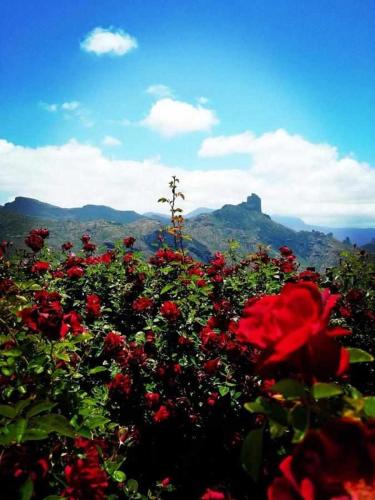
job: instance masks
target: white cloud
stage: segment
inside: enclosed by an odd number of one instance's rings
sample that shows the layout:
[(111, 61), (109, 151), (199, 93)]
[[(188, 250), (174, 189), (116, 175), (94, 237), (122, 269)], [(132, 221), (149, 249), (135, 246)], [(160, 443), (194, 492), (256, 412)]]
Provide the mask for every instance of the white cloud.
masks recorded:
[(169, 97), (173, 97), (173, 92), (171, 88), (163, 84), (152, 84), (154, 85), (150, 85), (146, 90), (146, 94), (147, 93), (156, 97), (160, 98)]
[(85, 107), (78, 101), (68, 101), (61, 104), (50, 104), (43, 102), (39, 103), (42, 109), (48, 112), (52, 112), (56, 113), (59, 112), (63, 113), (64, 118), (70, 120), (68, 119), (77, 118), (81, 122), (83, 126), (89, 128), (93, 126), (95, 122), (92, 117), (91, 111)]
[(250, 131), (246, 131), (238, 135), (210, 137), (204, 140), (198, 153), (199, 156), (204, 157), (216, 157), (225, 156), (233, 154), (250, 154), (254, 139), (254, 135)]
[(111, 147), (114, 147), (122, 145), (122, 143), (119, 139), (109, 135), (107, 135), (103, 138), (102, 143), (105, 146)]
[(58, 111), (59, 107), (57, 104), (49, 104), (44, 102), (40, 102), (39, 104), (42, 109), (48, 112), (53, 113)]
[(124, 30), (111, 28), (106, 29), (99, 27), (97, 27), (90, 32), (89, 32), (81, 43), (81, 49), (87, 52), (92, 52), (99, 56), (106, 54), (117, 56), (122, 56), (134, 49), (137, 48), (138, 44), (136, 39), (123, 31)]
[(69, 111), (73, 111), (77, 109), (81, 106), (80, 102), (76, 101), (72, 101), (70, 102), (65, 102), (61, 105), (61, 109), (64, 110)]
[(151, 108), (147, 117), (140, 123), (143, 125), (157, 132), (164, 137), (171, 137), (183, 134), (200, 131), (210, 131), (213, 126), (219, 122), (215, 114), (212, 110), (203, 107), (199, 105), (195, 106), (188, 103), (168, 98), (164, 98), (157, 101)]
[(208, 104), (209, 100), (207, 97), (201, 96), (197, 98), (197, 102), (202, 105)]
[[(342, 225), (375, 226), (375, 169), (350, 157), (340, 157), (335, 147), (324, 144), (314, 144), (301, 137), (280, 130), (257, 136), (246, 134), (250, 166), (246, 169), (228, 169), (192, 170), (164, 165), (156, 158), (142, 161), (114, 160), (107, 157), (99, 148), (79, 143), (73, 140), (61, 146), (48, 146), (37, 148), (17, 146), (4, 140), (0, 142), (0, 184), (11, 200), (16, 195), (29, 196), (51, 203), (67, 207), (93, 203), (109, 205), (119, 209), (133, 209), (140, 212), (151, 211), (160, 211), (163, 207), (155, 200), (168, 193), (167, 185), (172, 175), (177, 175), (181, 181), (181, 189), (188, 197), (182, 206), (186, 212), (200, 206), (218, 208), (227, 203), (238, 204), (254, 191), (262, 197), (264, 212), (298, 216), (311, 223)], [(243, 141), (239, 141), (239, 152), (244, 153)], [(221, 137), (221, 155), (224, 147), (225, 137)], [(233, 143), (233, 137), (228, 136), (228, 145)], [(235, 147), (231, 146), (228, 150), (233, 153)], [(211, 157), (214, 151), (211, 144)]]

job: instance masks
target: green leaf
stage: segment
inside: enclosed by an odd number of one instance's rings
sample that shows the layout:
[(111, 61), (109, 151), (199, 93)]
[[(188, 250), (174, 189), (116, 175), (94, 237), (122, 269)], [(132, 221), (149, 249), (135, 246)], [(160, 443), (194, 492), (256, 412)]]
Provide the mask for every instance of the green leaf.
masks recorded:
[(241, 463), (243, 467), (255, 482), (258, 480), (261, 467), (263, 451), (263, 431), (265, 429), (261, 428), (250, 431), (246, 437), (242, 446), (241, 455)]
[(61, 415), (57, 414), (50, 414), (48, 415), (39, 416), (36, 420), (36, 424), (41, 428), (49, 432), (55, 432), (62, 435), (74, 438), (75, 434), (74, 429), (65, 417)]
[(372, 396), (364, 398), (364, 411), (366, 415), (367, 416), (373, 418), (375, 417), (375, 396)]
[(279, 393), (283, 395), (287, 399), (298, 399), (305, 394), (305, 388), (301, 383), (296, 380), (292, 379), (283, 379), (278, 382), (272, 386), (271, 391), (275, 393)]
[(16, 430), (16, 439), (17, 443), (21, 443), (23, 439), (23, 436), (27, 426), (27, 420), (24, 418), (20, 418), (15, 422)]
[(12, 419), (16, 417), (17, 416), (17, 412), (15, 408), (11, 406), (7, 405), (0, 405), (0, 416), (3, 416)]
[(130, 479), (127, 481), (127, 485), (126, 485), (129, 492), (136, 493), (138, 490), (138, 481), (134, 479)]
[(334, 383), (317, 383), (312, 386), (312, 394), (315, 400), (316, 399), (328, 398), (333, 397), (342, 394), (343, 392), (342, 388), (338, 385)]
[(306, 432), (308, 427), (309, 417), (309, 412), (307, 408), (302, 406), (296, 406), (290, 413), (290, 422), (294, 430), (293, 443), (299, 442), (304, 436)]
[(27, 441), (42, 440), (48, 438), (48, 433), (46, 430), (40, 429), (27, 429), (23, 436), (23, 441)]
[(351, 365), (353, 363), (370, 362), (374, 361), (374, 357), (369, 353), (361, 349), (357, 348), (348, 348), (348, 349), (350, 356), (350, 361)]
[(89, 370), (89, 372), (88, 372), (90, 375), (103, 372), (108, 370), (108, 368), (103, 366), (98, 366)]
[(4, 350), (0, 353), (4, 356), (9, 357), (18, 357), (22, 355), (22, 351), (18, 349), (10, 349), (8, 350)]
[(38, 414), (49, 410), (53, 408), (58, 404), (46, 401), (43, 401), (38, 403), (31, 407), (29, 411), (26, 414), (26, 418), (30, 418)]
[(115, 481), (120, 482), (120, 483), (125, 481), (126, 479), (126, 475), (123, 471), (117, 470), (112, 474), (112, 477)]
[(24, 400), (20, 400), (17, 404), (16, 402), (15, 408), (17, 415), (20, 415), (25, 408), (31, 403), (31, 399), (28, 399)]
[(219, 388), (219, 392), (222, 397), (223, 397), (228, 394), (230, 390), (229, 387), (225, 386), (220, 386)]
[(34, 486), (32, 479), (28, 478), (23, 484), (20, 489), (20, 494), (19, 496), (20, 500), (30, 500), (33, 494)]
[(160, 292), (160, 295), (163, 295), (164, 294), (175, 287), (175, 284), (173, 283), (169, 284), (168, 284), (164, 286)]

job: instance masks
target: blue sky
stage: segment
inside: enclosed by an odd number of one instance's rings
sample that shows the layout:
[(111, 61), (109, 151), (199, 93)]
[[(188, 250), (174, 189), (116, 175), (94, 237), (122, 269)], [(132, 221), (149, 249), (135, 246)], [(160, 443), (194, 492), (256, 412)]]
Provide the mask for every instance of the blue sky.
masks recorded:
[[(187, 176), (194, 171), (245, 170), (260, 159), (254, 157), (254, 151), (233, 150), (224, 154), (198, 154), (206, 138), (238, 136), (248, 130), (258, 138), (281, 129), (292, 137), (297, 134), (309, 144), (328, 144), (337, 150), (338, 158), (353, 158), (362, 164), (375, 165), (375, 11), (373, 2), (329, 0), (309, 2), (297, 0), (250, 1), (244, 0), (132, 0), (65, 0), (61, 2), (46, 0), (3, 0), (0, 22), (0, 138), (8, 143), (24, 147), (32, 154), (46, 146), (61, 146), (73, 139), (79, 144), (99, 148), (107, 160), (143, 162), (150, 158), (160, 164), (183, 169)], [(157, 112), (165, 117), (166, 107), (154, 108), (155, 116), (149, 120), (153, 106), (162, 99), (172, 101), (170, 112), (178, 115), (182, 109), (172, 107), (179, 102), (196, 109), (209, 110), (210, 116), (198, 116), (195, 131), (183, 126), (178, 132), (164, 133)], [(137, 46), (122, 54), (89, 52), (82, 45), (96, 27), (131, 38)], [(19, 177), (0, 190), (0, 203), (27, 191), (25, 170), (18, 163)], [(343, 201), (348, 204), (363, 204), (362, 186), (373, 183), (373, 170), (362, 173), (362, 184)], [(342, 221), (370, 222), (371, 207), (365, 213), (349, 209)], [(169, 87), (169, 95), (146, 92), (155, 84)], [(295, 213), (306, 218), (307, 206), (298, 214), (298, 200), (295, 200)], [(280, 212), (271, 202), (270, 208)], [(215, 202), (207, 195), (207, 202)]]

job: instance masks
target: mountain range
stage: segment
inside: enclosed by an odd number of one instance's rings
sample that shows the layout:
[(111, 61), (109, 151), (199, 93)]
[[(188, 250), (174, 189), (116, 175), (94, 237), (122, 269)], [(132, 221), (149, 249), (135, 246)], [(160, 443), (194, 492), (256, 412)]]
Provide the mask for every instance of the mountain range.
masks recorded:
[[(227, 250), (229, 240), (238, 241), (242, 255), (255, 251), (260, 244), (267, 246), (275, 254), (280, 246), (287, 245), (294, 250), (302, 264), (319, 268), (332, 265), (337, 262), (341, 251), (351, 247), (347, 244), (341, 243), (331, 235), (315, 230), (307, 230), (297, 231), (272, 219), (262, 212), (261, 199), (253, 193), (246, 201), (237, 205), (225, 205), (219, 210), (199, 209), (186, 216), (185, 230), (192, 238), (186, 244), (190, 253), (200, 260), (207, 261), (214, 252)], [(79, 247), (81, 234), (88, 231), (96, 243), (111, 248), (116, 241), (128, 235), (132, 235), (137, 238), (137, 247), (149, 255), (158, 247), (158, 233), (169, 223), (166, 215), (153, 213), (139, 214), (134, 211), (120, 211), (106, 206), (88, 205), (77, 208), (63, 208), (25, 197), (16, 197), (14, 201), (7, 203), (0, 208), (0, 239), (12, 240), (16, 246), (23, 246), (26, 233), (34, 227), (48, 227), (50, 231), (49, 245), (59, 247), (64, 241), (70, 240)]]

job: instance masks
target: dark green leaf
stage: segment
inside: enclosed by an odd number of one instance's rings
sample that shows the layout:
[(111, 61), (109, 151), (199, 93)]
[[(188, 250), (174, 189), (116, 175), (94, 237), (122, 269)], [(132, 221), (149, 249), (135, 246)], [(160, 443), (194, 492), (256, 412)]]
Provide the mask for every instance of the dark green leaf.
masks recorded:
[(357, 348), (348, 348), (348, 349), (350, 356), (350, 363), (354, 363), (369, 362), (374, 361), (374, 357), (369, 353), (361, 349)]
[(375, 417), (375, 396), (372, 396), (364, 398), (364, 409), (366, 416), (373, 418)]
[(15, 408), (11, 406), (7, 405), (0, 405), (0, 415), (11, 419), (15, 418), (17, 416), (17, 412)]
[(312, 394), (315, 400), (316, 399), (328, 398), (340, 395), (343, 391), (341, 387), (339, 385), (332, 383), (317, 383), (313, 385), (312, 390)]
[(279, 393), (283, 395), (287, 399), (297, 399), (301, 397), (305, 394), (305, 388), (301, 383), (296, 380), (292, 379), (283, 379), (278, 382), (272, 386), (271, 391), (275, 393)]
[(51, 414), (40, 416), (33, 420), (36, 422), (36, 426), (46, 430), (48, 432), (57, 432), (58, 434), (70, 437), (75, 437), (74, 429), (65, 417), (61, 415), (57, 414)]
[(47, 402), (49, 401), (43, 401), (36, 404), (30, 408), (26, 415), (27, 418), (30, 418), (38, 414), (49, 410), (55, 407), (57, 403)]
[(20, 489), (20, 497), (19, 495), (20, 500), (30, 500), (33, 494), (34, 484), (33, 486), (33, 482), (29, 477), (23, 484)]
[(250, 431), (246, 437), (242, 446), (241, 455), (241, 463), (243, 467), (256, 483), (257, 479), (258, 481), (262, 461), (263, 449), (263, 428)]

